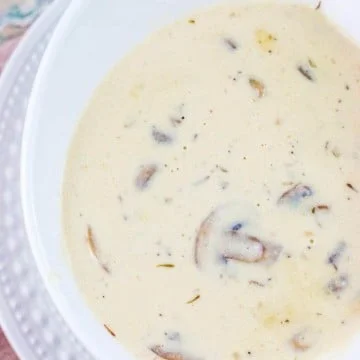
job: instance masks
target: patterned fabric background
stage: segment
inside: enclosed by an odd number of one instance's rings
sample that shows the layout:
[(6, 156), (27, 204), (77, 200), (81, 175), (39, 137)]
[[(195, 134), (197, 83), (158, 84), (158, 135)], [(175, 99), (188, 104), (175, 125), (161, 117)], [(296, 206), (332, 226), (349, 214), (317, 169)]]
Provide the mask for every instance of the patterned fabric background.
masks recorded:
[(52, 0), (0, 0), (0, 73), (6, 61), (18, 43), (24, 33), (41, 12)]
[[(0, 73), (8, 59), (23, 35), (29, 27), (45, 8), (52, 0), (0, 0)], [(0, 360), (18, 360), (17, 356), (15, 355), (0, 329)]]

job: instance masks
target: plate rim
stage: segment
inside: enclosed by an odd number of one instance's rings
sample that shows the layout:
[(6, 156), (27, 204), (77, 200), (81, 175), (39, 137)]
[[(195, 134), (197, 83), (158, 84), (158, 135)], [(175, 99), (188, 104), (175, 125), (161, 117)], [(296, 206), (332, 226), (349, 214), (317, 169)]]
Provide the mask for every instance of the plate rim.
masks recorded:
[[(47, 73), (45, 64), (51, 60), (54, 55), (54, 49), (56, 49), (59, 41), (61, 41), (63, 37), (63, 30), (67, 29), (69, 20), (72, 21), (77, 12), (88, 0), (78, 0), (77, 2), (73, 2), (68, 9), (66, 14), (60, 22), (55, 32), (51, 42), (45, 54), (36, 80), (33, 88), (35, 92), (39, 90), (41, 83), (41, 79), (43, 74)], [(50, 294), (53, 301), (61, 314), (67, 322), (70, 327), (84, 344), (88, 345), (87, 337), (82, 335), (82, 333), (76, 325), (73, 325), (77, 322), (69, 322), (68, 317), (64, 316), (63, 306), (58, 298), (57, 299), (56, 292), (49, 285), (49, 279), (46, 278), (46, 271), (39, 251), (34, 251), (34, 221), (30, 220), (31, 216), (28, 212), (25, 216), (25, 225), (28, 232), (31, 229), (29, 238), (32, 250), (38, 267), (47, 289)], [(28, 148), (26, 141), (30, 141), (29, 137), (31, 132), (28, 129), (30, 125), (30, 121), (26, 121), (24, 130), (25, 140), (23, 144), (21, 160), (21, 189), (22, 195), (27, 191), (27, 183), (25, 183), (25, 170), (27, 167), (28, 158), (25, 149)], [(35, 109), (35, 100), (33, 96), (30, 100), (29, 109), (28, 113), (32, 113), (33, 106)], [(25, 206), (28, 210), (32, 207), (29, 201), (29, 197), (23, 196), (21, 197), (25, 200)], [(99, 354), (99, 353), (93, 351), (96, 346), (95, 346), (90, 349), (94, 355)], [(39, 245), (35, 245), (35, 248), (39, 249)]]
[[(21, 40), (6, 64), (0, 78), (0, 108), (2, 109), (5, 103), (19, 72), (25, 63), (24, 54), (29, 55), (37, 42), (44, 36), (44, 32), (46, 32), (59, 21), (70, 1), (71, 0), (56, 0), (48, 6), (26, 33)], [(0, 320), (1, 328), (12, 349), (20, 359), (29, 359), (29, 356), (35, 360), (34, 353), (30, 350), (27, 341), (26, 343), (22, 334), (6, 301), (0, 293)]]

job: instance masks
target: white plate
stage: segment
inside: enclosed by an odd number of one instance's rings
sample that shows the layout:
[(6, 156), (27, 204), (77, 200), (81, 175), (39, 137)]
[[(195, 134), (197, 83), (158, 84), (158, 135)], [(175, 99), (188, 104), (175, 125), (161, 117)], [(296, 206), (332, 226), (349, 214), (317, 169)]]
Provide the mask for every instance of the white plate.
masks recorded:
[(46, 11), (26, 35), (7, 64), (0, 80), (0, 207), (1, 211), (0, 222), (0, 318), (1, 326), (21, 359), (30, 360), (90, 360), (91, 358), (66, 325), (57, 311), (43, 283), (32, 255), (26, 236), (21, 208), (20, 187), (20, 150), (23, 126), (30, 92), (40, 61), (57, 22), (68, 4), (69, 0), (57, 0)]
[[(68, 147), (78, 119), (94, 89), (109, 70), (118, 60), (152, 31), (201, 6), (221, 2), (217, 0), (109, 0), (105, 2), (97, 0), (78, 0), (73, 2), (58, 27), (46, 53), (36, 80), (30, 103), (23, 144), (22, 175), (22, 190), (26, 223), (31, 245), (41, 273), (52, 297), (66, 321), (92, 354), (99, 359), (131, 359), (121, 346), (105, 332), (103, 326), (96, 321), (78, 292), (64, 256), (61, 242), (60, 203), (62, 176)], [(354, 7), (359, 5), (357, 0), (322, 0), (322, 8), (336, 19), (347, 19), (346, 23), (350, 30), (357, 30)], [(360, 343), (355, 345), (342, 359), (360, 358)], [(319, 0), (300, 0), (296, 2), (308, 3), (315, 7)]]

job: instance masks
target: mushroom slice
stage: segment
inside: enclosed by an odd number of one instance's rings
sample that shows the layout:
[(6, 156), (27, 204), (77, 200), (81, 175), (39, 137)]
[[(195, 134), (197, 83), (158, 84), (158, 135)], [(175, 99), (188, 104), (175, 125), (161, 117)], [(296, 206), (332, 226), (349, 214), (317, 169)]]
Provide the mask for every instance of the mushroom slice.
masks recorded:
[(304, 199), (313, 195), (313, 190), (309, 186), (301, 184), (297, 184), (290, 189), (286, 191), (286, 192), (282, 194), (278, 201), (278, 204), (295, 204), (299, 203), (302, 199)]
[(142, 166), (135, 180), (135, 184), (138, 189), (141, 190), (145, 190), (149, 185), (151, 180), (157, 171), (158, 169), (157, 165), (152, 164), (148, 164)]
[(204, 219), (199, 228), (195, 239), (195, 264), (199, 267), (201, 267), (203, 254), (209, 246), (209, 237), (215, 218), (215, 211), (213, 211)]
[(311, 328), (307, 328), (295, 334), (291, 339), (291, 344), (295, 351), (304, 352), (309, 350), (310, 349), (318, 342), (320, 333)]
[(92, 228), (90, 225), (88, 225), (87, 230), (87, 234), (86, 239), (90, 253), (100, 266), (106, 273), (110, 274), (110, 270), (108, 266), (103, 262), (100, 260), (99, 253), (97, 246), (96, 246)]
[(155, 345), (150, 348), (151, 351), (159, 357), (164, 360), (204, 360), (200, 358), (187, 355), (179, 351), (171, 351), (167, 349), (162, 345)]
[(264, 257), (264, 261), (268, 263), (269, 264), (271, 264), (278, 260), (279, 257), (283, 249), (284, 248), (280, 245), (274, 243), (268, 242), (264, 242), (265, 250)]
[(245, 234), (237, 234), (236, 236), (232, 236), (230, 240), (228, 241), (225, 249), (223, 253), (223, 258), (226, 260), (231, 260), (248, 263), (256, 263), (261, 261), (264, 259), (265, 251), (265, 247), (261, 241), (257, 238), (253, 236), (249, 236)]
[(154, 140), (154, 141), (160, 144), (169, 144), (173, 142), (173, 138), (169, 135), (159, 130), (155, 127), (153, 127), (152, 132), (152, 136)]
[(338, 265), (339, 261), (341, 258), (347, 247), (346, 243), (344, 242), (340, 242), (336, 247), (329, 255), (327, 259), (327, 263), (333, 266), (336, 271), (338, 271)]
[(233, 260), (248, 263), (254, 263), (265, 262), (272, 263), (277, 260), (282, 250), (282, 247), (268, 242), (264, 242), (254, 236), (252, 236), (242, 233), (236, 232), (238, 233), (230, 233), (232, 234), (231, 238), (227, 242), (226, 247), (223, 253), (224, 259), (229, 260)]
[(180, 353), (178, 352), (171, 352), (164, 349), (164, 346), (160, 345), (155, 345), (150, 348), (151, 351), (162, 359), (167, 360), (192, 360), (188, 358), (186, 358)]
[(327, 291), (333, 294), (338, 294), (346, 290), (349, 285), (349, 279), (347, 274), (342, 274), (330, 280), (327, 285)]

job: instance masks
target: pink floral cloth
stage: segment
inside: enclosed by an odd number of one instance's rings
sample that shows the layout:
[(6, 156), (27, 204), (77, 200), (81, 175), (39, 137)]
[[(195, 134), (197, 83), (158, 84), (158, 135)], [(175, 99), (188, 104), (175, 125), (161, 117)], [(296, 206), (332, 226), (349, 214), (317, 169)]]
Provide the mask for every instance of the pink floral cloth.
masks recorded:
[(28, 28), (41, 13), (44, 9), (52, 0), (0, 0), (0, 72), (1, 72), (6, 62), (19, 41)]
[[(0, 73), (1, 73), (8, 59), (26, 31), (43, 10), (52, 0), (0, 0)], [(0, 360), (18, 360), (18, 358), (12, 349), (0, 328)]]
[(0, 359), (3, 360), (18, 360), (18, 358), (12, 349), (2, 331), (0, 329)]

